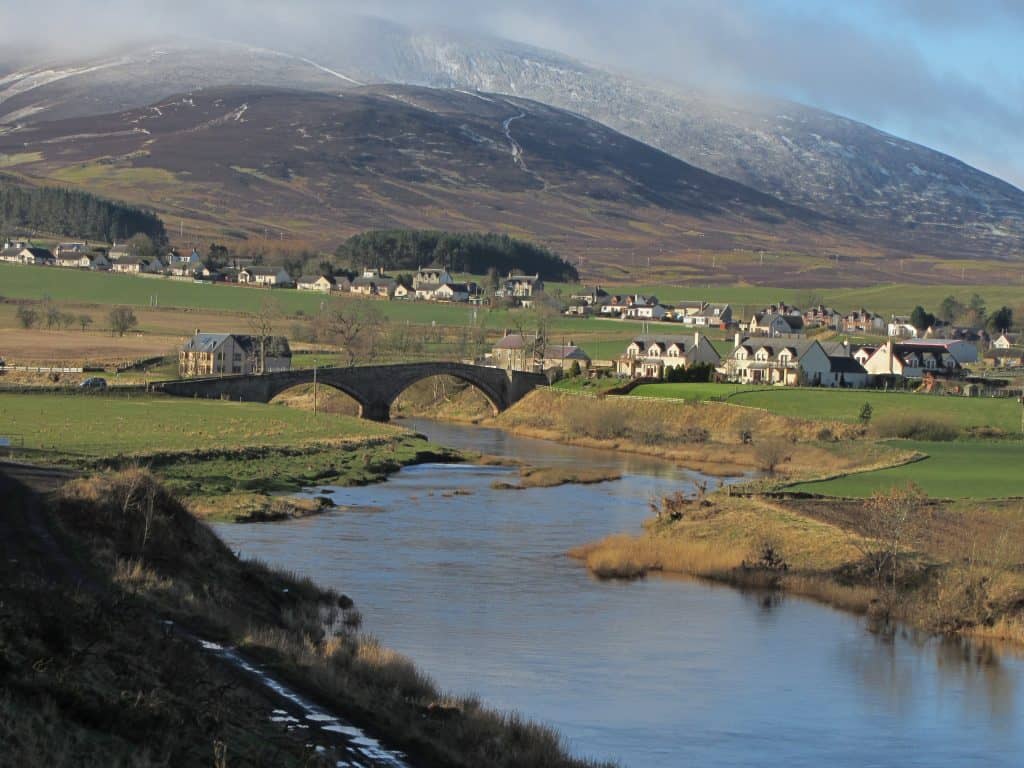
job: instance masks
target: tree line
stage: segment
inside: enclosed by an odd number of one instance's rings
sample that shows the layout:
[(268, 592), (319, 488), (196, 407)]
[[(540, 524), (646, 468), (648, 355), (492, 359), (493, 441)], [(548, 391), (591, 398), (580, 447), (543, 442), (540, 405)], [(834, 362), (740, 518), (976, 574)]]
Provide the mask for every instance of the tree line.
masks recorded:
[(138, 233), (144, 234), (161, 246), (167, 242), (167, 234), (162, 221), (154, 213), (119, 202), (107, 200), (86, 192), (50, 187), (24, 187), (11, 183), (10, 179), (0, 177), (0, 229), (11, 234), (24, 231), (53, 233), (61, 236), (106, 241), (124, 240)]
[(526, 273), (539, 273), (542, 278), (549, 281), (576, 282), (579, 276), (576, 269), (557, 254), (544, 246), (495, 233), (461, 233), (431, 230), (392, 229), (370, 231), (352, 236), (337, 248), (335, 255), (339, 262), (357, 270), (369, 267), (397, 270), (414, 270), (419, 267), (438, 264), (452, 271), (484, 274), (493, 269), (503, 273), (520, 270)]

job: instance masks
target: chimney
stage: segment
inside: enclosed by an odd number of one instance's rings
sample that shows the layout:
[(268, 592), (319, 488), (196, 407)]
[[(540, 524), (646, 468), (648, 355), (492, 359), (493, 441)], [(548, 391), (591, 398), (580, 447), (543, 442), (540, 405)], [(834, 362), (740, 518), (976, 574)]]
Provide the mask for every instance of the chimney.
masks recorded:
[(194, 335), (198, 336), (200, 333), (200, 329), (198, 328), (195, 329), (195, 333)]
[(700, 340), (700, 333), (695, 331), (694, 336), (694, 346), (695, 350), (698, 346), (699, 348)]
[(739, 347), (741, 342), (741, 335), (738, 331), (734, 335), (734, 349)]

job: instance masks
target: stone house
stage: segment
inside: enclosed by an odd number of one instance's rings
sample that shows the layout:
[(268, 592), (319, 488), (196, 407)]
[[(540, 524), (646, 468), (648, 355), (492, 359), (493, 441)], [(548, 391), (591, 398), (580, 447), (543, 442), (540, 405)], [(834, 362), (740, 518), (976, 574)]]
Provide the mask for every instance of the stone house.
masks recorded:
[[(280, 372), (290, 370), (292, 353), (286, 337), (275, 336), (267, 338), (265, 345), (261, 343), (259, 337), (249, 335), (218, 333), (203, 333), (197, 330), (194, 336), (184, 343), (179, 351), (179, 374), (183, 377), (189, 377)], [(265, 352), (265, 367), (261, 363), (264, 358)]]

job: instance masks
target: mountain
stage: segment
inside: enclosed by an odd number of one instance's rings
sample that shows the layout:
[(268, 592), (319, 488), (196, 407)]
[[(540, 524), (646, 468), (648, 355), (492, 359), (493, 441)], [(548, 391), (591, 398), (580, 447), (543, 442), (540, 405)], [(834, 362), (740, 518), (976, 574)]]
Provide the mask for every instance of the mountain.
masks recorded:
[(327, 20), (331, 33), (304, 40), (300, 50), (277, 50), (272, 39), (253, 46), (220, 42), (160, 43), (88, 60), (24, 65), (0, 77), (0, 124), (102, 113), (140, 106), (174, 93), (221, 85), (270, 85), (338, 92), (369, 82), (394, 82), (519, 96), (580, 113), (687, 162), (843, 224), (880, 249), (928, 256), (1019, 259), (1024, 226), (1024, 191), (943, 154), (836, 115), (789, 102), (716, 94), (609, 73), (559, 54), (499, 39), (463, 35), (445, 30), (416, 30), (372, 19)]
[(700, 252), (747, 253), (742, 262), (755, 271), (764, 265), (749, 256), (755, 249), (773, 247), (811, 254), (849, 238), (821, 216), (697, 168), (581, 116), (521, 98), (409, 86), (354, 86), (335, 94), (261, 87), (208, 88), (117, 113), (25, 124), (0, 135), (0, 157), (10, 172), (39, 184), (71, 184), (157, 209), (173, 231), (178, 220), (203, 237), (246, 239), (255, 247), (269, 236), (330, 249), (353, 232), (376, 227), (435, 227), (456, 230), (495, 230), (539, 240), (596, 272), (616, 270), (619, 275), (644, 268), (635, 257), (624, 267), (622, 254), (642, 248), (649, 256), (655, 244), (666, 252), (655, 267), (673, 264), (676, 276), (715, 265), (717, 259), (700, 258)]

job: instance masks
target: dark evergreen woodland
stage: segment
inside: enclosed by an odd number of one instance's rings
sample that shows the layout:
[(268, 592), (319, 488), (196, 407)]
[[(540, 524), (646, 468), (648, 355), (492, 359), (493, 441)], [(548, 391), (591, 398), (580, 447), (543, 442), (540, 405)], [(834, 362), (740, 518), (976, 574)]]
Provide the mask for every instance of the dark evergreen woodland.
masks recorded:
[(0, 234), (8, 235), (46, 233), (67, 237), (106, 241), (122, 241), (138, 233), (146, 234), (158, 245), (166, 244), (167, 236), (162, 221), (153, 213), (121, 203), (100, 198), (88, 193), (52, 187), (33, 188), (16, 185), (7, 178), (0, 177)]
[(337, 249), (336, 256), (340, 262), (357, 270), (366, 267), (381, 267), (387, 270), (414, 270), (422, 266), (443, 265), (451, 271), (484, 274), (493, 269), (500, 273), (519, 271), (530, 274), (539, 273), (544, 280), (573, 282), (578, 280), (578, 270), (555, 253), (543, 246), (493, 233), (460, 233), (424, 230), (372, 230), (351, 237)]

